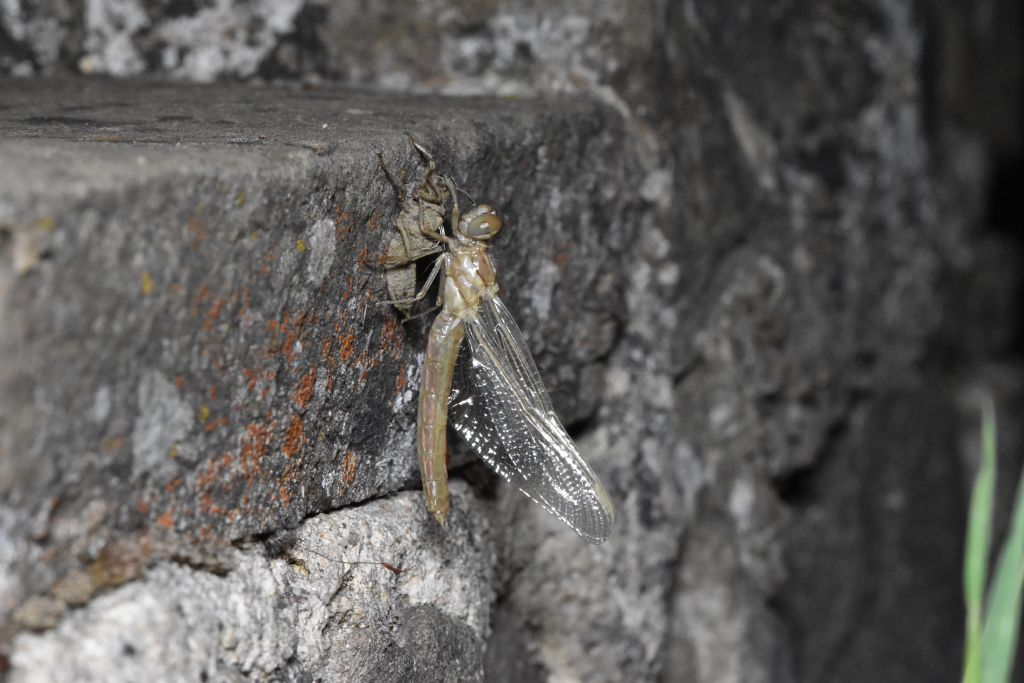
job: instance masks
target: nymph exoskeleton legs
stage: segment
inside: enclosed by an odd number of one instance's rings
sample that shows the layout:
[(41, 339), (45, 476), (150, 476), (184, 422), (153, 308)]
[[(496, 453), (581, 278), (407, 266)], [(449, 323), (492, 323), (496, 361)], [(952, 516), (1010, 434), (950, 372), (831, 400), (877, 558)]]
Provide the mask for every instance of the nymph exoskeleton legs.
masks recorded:
[(420, 155), (428, 170), (416, 185), (406, 190), (396, 174), (391, 172), (380, 153), (378, 157), (379, 165), (401, 201), (401, 209), (395, 221), (398, 234), (391, 238), (381, 261), (386, 270), (385, 274), (389, 303), (393, 303), (406, 321), (413, 318), (411, 302), (417, 301), (416, 262), (426, 257), (444, 251), (445, 225), (448, 210), (449, 188), (444, 182), (438, 182), (440, 174), (436, 173), (436, 165), (431, 155), (410, 136), (410, 142)]
[[(382, 153), (378, 151), (377, 154), (379, 165), (388, 180), (392, 185), (396, 194), (401, 198), (404, 204), (405, 198), (404, 193), (404, 189), (388, 168), (384, 160)], [(411, 245), (405, 231), (399, 230), (405, 249), (407, 255), (412, 253)]]
[[(417, 224), (419, 231), (423, 236), (434, 241), (440, 241), (432, 226), (424, 224), (423, 220), (424, 212), (424, 202), (431, 205), (433, 210), (443, 217), (445, 210), (443, 194), (437, 188), (433, 181), (434, 163), (428, 154), (426, 158), (428, 163), (428, 174), (420, 188), (414, 191), (413, 195), (416, 202)], [(378, 161), (380, 167), (402, 202), (404, 212), (407, 207), (408, 198), (403, 187), (387, 166), (381, 153), (377, 152)], [(409, 261), (416, 260), (416, 251), (410, 240), (404, 221), (399, 221), (398, 228)], [(424, 153), (422, 149), (413, 141), (414, 145)], [(429, 192), (424, 188), (429, 187)]]
[[(426, 297), (427, 293), (441, 271), (447, 264), (447, 254), (445, 253), (438, 256), (432, 265), (430, 273), (423, 287), (413, 296), (405, 299), (401, 299), (379, 302), (379, 305), (410, 305), (419, 301)], [(443, 287), (439, 293), (438, 305), (443, 304)]]
[(425, 194), (422, 187), (419, 191), (423, 199), (434, 204), (443, 204), (443, 190), (439, 190), (434, 183), (434, 176), (436, 172), (436, 163), (430, 153), (416, 141), (410, 133), (406, 132), (406, 135), (423, 160), (427, 165), (428, 171), (424, 181), (424, 185), (430, 188), (430, 194)]

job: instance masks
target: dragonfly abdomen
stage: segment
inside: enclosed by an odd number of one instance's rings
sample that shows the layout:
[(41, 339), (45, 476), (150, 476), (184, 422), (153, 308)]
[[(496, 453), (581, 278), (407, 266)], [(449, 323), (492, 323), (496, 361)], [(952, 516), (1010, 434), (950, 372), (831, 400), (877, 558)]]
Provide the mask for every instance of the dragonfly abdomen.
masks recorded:
[(447, 516), (448, 500), (446, 454), (447, 405), (451, 389), (454, 367), (464, 333), (463, 321), (446, 310), (442, 310), (435, 319), (431, 327), (422, 372), (417, 434), (419, 455), (426, 505), (429, 512), (443, 525)]

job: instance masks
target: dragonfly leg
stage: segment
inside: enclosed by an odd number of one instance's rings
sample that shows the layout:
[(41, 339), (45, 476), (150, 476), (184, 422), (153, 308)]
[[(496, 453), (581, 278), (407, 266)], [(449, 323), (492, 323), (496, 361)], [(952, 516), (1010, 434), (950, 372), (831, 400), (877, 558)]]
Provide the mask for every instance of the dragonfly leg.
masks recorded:
[(435, 260), (430, 273), (423, 287), (414, 296), (409, 298), (378, 302), (381, 305), (408, 305), (419, 301), (423, 299), (446, 263), (445, 258), (446, 254), (441, 254)]
[(412, 144), (428, 167), (428, 171), (423, 184), (430, 189), (430, 194), (426, 197), (434, 204), (443, 204), (443, 191), (434, 183), (434, 179), (437, 175), (447, 187), (449, 194), (456, 203), (455, 219), (452, 224), (457, 224), (458, 213), (457, 208), (456, 192), (460, 192), (469, 200), (471, 205), (476, 205), (475, 201), (471, 195), (460, 187), (448, 176), (436, 172), (436, 163), (431, 153), (416, 141), (410, 133), (406, 132), (407, 136)]
[(428, 169), (433, 172), (436, 168), (436, 164), (431, 153), (416, 141), (412, 134), (406, 131), (405, 134), (413, 146), (420, 155), (424, 162), (428, 165)]
[(437, 232), (434, 232), (430, 226), (424, 225), (423, 220), (423, 198), (417, 195), (417, 220), (420, 233), (426, 238), (443, 244), (446, 243), (446, 236), (443, 232), (443, 218)]
[(377, 154), (379, 165), (388, 180), (393, 187), (396, 193), (401, 198), (404, 194), (404, 189), (403, 187), (389, 169), (386, 164), (382, 153), (378, 151)]
[(442, 176), (443, 180), (448, 187), (451, 198), (453, 203), (451, 225), (453, 233), (455, 232), (459, 222), (460, 212), (457, 197), (457, 190), (454, 182), (449, 176)]
[(436, 204), (443, 204), (443, 195), (442, 190), (438, 188), (434, 181), (434, 177), (436, 173), (436, 163), (430, 152), (416, 141), (410, 133), (406, 132), (405, 134), (414, 148), (420, 155), (428, 169), (424, 182), (419, 191), (418, 195), (422, 196), (430, 202)]
[(473, 197), (468, 192), (464, 190), (453, 182), (452, 184), (456, 192), (462, 193), (469, 201), (471, 206), (475, 206), (477, 203)]
[(418, 319), (427, 315), (441, 308), (442, 304), (438, 303), (423, 311), (414, 315), (408, 315), (403, 318), (401, 322), (407, 322), (413, 320)]
[[(402, 199), (402, 206), (405, 206), (408, 201), (404, 196), (404, 189), (401, 184), (384, 162), (384, 156), (379, 151), (377, 154), (377, 161), (388, 180), (394, 188), (394, 194)], [(406, 254), (413, 254), (413, 248), (409, 241), (409, 237), (399, 221), (397, 227), (401, 238), (401, 242), (406, 248)], [(417, 204), (417, 210), (421, 212), (424, 210)]]

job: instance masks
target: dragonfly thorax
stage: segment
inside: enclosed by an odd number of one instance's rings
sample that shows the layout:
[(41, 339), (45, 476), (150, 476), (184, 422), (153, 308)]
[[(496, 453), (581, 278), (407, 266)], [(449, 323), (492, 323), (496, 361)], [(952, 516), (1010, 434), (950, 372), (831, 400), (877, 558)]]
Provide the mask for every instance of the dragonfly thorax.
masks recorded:
[(473, 316), (481, 297), (487, 294), (495, 294), (497, 289), (496, 275), (487, 253), (486, 245), (477, 242), (455, 246), (449, 256), (446, 270), (444, 308), (458, 317)]

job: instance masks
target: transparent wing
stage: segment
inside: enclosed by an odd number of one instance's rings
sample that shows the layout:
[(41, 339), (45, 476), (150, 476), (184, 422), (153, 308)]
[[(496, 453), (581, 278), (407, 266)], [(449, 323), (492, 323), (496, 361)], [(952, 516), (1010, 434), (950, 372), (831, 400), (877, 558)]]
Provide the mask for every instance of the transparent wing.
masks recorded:
[(538, 372), (518, 327), (500, 299), (493, 297), (481, 301), (478, 317), (465, 323), (466, 341), (457, 364), (449, 406), (449, 421), (480, 457), (500, 475), (592, 543), (602, 543), (608, 536), (615, 516), (609, 496), (591, 468), (585, 463), (555, 414)]

